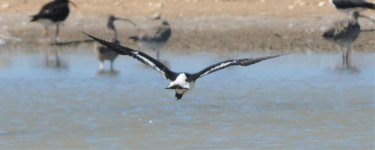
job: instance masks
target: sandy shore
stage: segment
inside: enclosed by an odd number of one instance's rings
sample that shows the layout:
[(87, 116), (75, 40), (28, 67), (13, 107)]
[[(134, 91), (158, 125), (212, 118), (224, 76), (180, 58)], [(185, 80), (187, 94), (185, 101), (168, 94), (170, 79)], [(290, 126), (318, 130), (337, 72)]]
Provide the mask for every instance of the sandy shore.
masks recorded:
[[(231, 51), (247, 51), (258, 50), (281, 51), (337, 51), (333, 45), (321, 38), (322, 31), (329, 27), (336, 20), (345, 18), (344, 14), (338, 13), (326, 0), (286, 0), (281, 2), (277, 0), (170, 0), (157, 1), (137, 0), (124, 0), (120, 1), (112, 0), (93, 0), (89, 2), (82, 0), (72, 0), (79, 6), (71, 9), (72, 13), (64, 23), (61, 33), (61, 41), (64, 42), (87, 39), (78, 31), (84, 31), (102, 37), (108, 38), (112, 35), (105, 29), (107, 14), (113, 14), (131, 19), (138, 25), (140, 29), (135, 28), (125, 23), (116, 24), (121, 32), (121, 37), (124, 44), (136, 48), (135, 44), (126, 40), (126, 36), (137, 34), (141, 29), (150, 27), (157, 24), (148, 19), (151, 15), (162, 10), (163, 16), (169, 20), (173, 29), (172, 38), (165, 48), (169, 50), (184, 50)], [(12, 48), (37, 47), (43, 44), (38, 41), (43, 35), (43, 27), (36, 23), (29, 23), (29, 16), (37, 12), (44, 3), (49, 0), (6, 0), (0, 3), (0, 39), (3, 39), (3, 46)], [(356, 51), (375, 51), (375, 32), (363, 32), (353, 46)], [(362, 29), (375, 29), (375, 24), (365, 20), (361, 20)], [(373, 15), (375, 11), (367, 11), (366, 14)]]

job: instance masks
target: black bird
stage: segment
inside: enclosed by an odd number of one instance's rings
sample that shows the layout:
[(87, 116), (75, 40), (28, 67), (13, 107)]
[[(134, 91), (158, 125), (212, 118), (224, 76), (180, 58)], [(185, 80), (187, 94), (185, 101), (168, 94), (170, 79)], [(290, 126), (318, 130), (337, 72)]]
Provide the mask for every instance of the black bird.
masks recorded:
[(368, 2), (364, 0), (329, 0), (334, 7), (340, 11), (349, 12), (349, 11), (353, 11), (353, 9), (357, 11), (360, 11), (366, 9), (375, 9), (375, 4), (370, 2)]
[[(110, 62), (110, 70), (113, 71), (114, 71), (113, 67), (113, 63), (115, 59), (116, 59), (118, 55), (117, 53), (113, 51), (108, 49), (107, 47), (103, 46), (96, 45), (94, 50), (96, 54), (97, 58), (100, 62), (99, 66), (99, 70), (102, 71), (104, 70), (104, 62), (105, 60), (109, 60)], [(115, 17), (114, 15), (110, 15), (108, 18), (107, 24), (107, 28), (112, 31), (113, 31), (113, 37), (112, 42), (116, 44), (120, 44), (120, 42), (118, 36), (118, 32), (115, 26), (114, 22), (117, 20), (125, 21), (128, 22), (134, 26), (136, 26), (137, 25), (130, 20), (125, 18), (123, 18)]]
[(175, 96), (178, 100), (182, 98), (183, 94), (192, 89), (196, 80), (202, 77), (211, 73), (227, 67), (236, 65), (245, 66), (251, 65), (259, 62), (265, 60), (277, 57), (282, 55), (268, 56), (266, 57), (252, 58), (236, 59), (223, 61), (210, 66), (196, 73), (188, 73), (184, 72), (178, 73), (172, 71), (163, 64), (146, 54), (140, 51), (114, 44), (95, 37), (88, 34), (84, 33), (85, 34), (101, 44), (105, 45), (108, 48), (122, 55), (128, 55), (155, 69), (160, 73), (167, 79), (171, 81), (169, 85), (166, 89), (171, 89), (175, 90)]
[(41, 9), (38, 14), (31, 16), (32, 17), (31, 22), (38, 22), (44, 25), (45, 31), (45, 38), (47, 38), (48, 34), (48, 26), (55, 24), (56, 26), (55, 38), (55, 42), (57, 42), (59, 37), (59, 24), (65, 20), (68, 16), (70, 11), (68, 3), (70, 3), (76, 7), (76, 5), (72, 2), (68, 0), (55, 0), (53, 1), (48, 3), (44, 5)]

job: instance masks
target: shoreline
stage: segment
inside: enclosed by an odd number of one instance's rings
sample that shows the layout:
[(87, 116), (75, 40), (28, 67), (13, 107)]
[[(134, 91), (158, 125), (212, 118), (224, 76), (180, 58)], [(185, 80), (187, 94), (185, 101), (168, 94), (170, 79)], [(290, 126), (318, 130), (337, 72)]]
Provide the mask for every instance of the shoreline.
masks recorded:
[[(278, 3), (274, 0), (247, 1), (243, 0), (233, 1), (209, 0), (205, 1), (195, 0), (186, 0), (180, 3), (170, 0), (165, 0), (163, 15), (170, 23), (172, 27), (172, 37), (162, 50), (169, 50), (210, 51), (214, 52), (229, 51), (300, 51), (316, 52), (325, 51), (339, 51), (334, 45), (321, 37), (323, 31), (329, 27), (335, 21), (346, 18), (343, 14), (337, 12), (326, 3), (320, 7), (321, 1), (286, 0), (285, 3)], [(75, 0), (79, 8), (72, 8), (72, 13), (62, 25), (60, 34), (61, 42), (78, 41), (88, 39), (80, 32), (82, 31), (107, 39), (111, 38), (111, 32), (106, 29), (107, 12), (112, 12), (117, 16), (129, 18), (139, 25), (139, 29), (124, 23), (116, 22), (122, 44), (134, 48), (138, 48), (137, 44), (127, 40), (127, 36), (138, 34), (140, 30), (159, 24), (150, 20), (149, 16), (160, 9), (160, 3), (143, 0), (138, 1), (126, 0), (128, 3), (109, 0), (107, 5), (102, 5), (103, 1), (94, 0), (88, 4)], [(39, 42), (44, 33), (43, 25), (29, 22), (29, 16), (35, 13), (46, 0), (39, 0), (31, 1), (25, 0), (23, 1), (11, 1), (9, 8), (0, 8), (0, 41), (0, 48), (38, 48), (47, 44)], [(375, 32), (363, 32), (353, 44), (353, 51), (375, 52)], [(375, 24), (365, 20), (360, 20), (362, 29), (375, 29)], [(279, 9), (269, 10), (275, 6), (270, 4), (280, 4)], [(202, 8), (195, 12), (193, 8), (202, 4)], [(72, 45), (74, 46), (87, 47), (92, 44)], [(186, 7), (178, 9), (183, 3)], [(55, 30), (52, 26), (50, 34)], [(149, 8), (136, 11), (143, 7)], [(364, 13), (371, 15), (372, 11)], [(109, 7), (114, 6), (112, 11)], [(117, 14), (128, 14), (123, 16)]]

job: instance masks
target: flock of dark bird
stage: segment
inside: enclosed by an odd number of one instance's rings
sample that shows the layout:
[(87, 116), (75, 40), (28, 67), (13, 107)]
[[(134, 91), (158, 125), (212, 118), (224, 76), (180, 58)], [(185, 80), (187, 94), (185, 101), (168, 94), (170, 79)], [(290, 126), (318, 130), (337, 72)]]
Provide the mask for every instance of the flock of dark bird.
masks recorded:
[[(206, 75), (230, 66), (240, 65), (241, 66), (248, 66), (259, 62), (265, 60), (281, 56), (282, 55), (278, 55), (255, 58), (248, 58), (228, 60), (214, 64), (196, 73), (188, 73), (184, 72), (178, 73), (171, 70), (159, 61), (160, 57), (160, 49), (169, 39), (172, 33), (169, 22), (157, 15), (154, 19), (161, 20), (161, 25), (157, 27), (147, 30), (136, 36), (134, 36), (128, 38), (138, 42), (141, 47), (150, 49), (156, 51), (156, 58), (154, 58), (141, 51), (140, 51), (120, 45), (116, 28), (114, 24), (116, 20), (126, 21), (135, 26), (136, 26), (131, 20), (124, 18), (119, 18), (111, 15), (108, 19), (107, 28), (113, 32), (113, 39), (110, 43), (106, 41), (85, 33), (89, 37), (101, 44), (96, 46), (95, 51), (98, 59), (100, 62), (99, 68), (100, 70), (104, 69), (103, 61), (108, 60), (111, 62), (111, 71), (113, 71), (113, 62), (119, 54), (129, 56), (134, 58), (158, 71), (161, 75), (170, 81), (169, 87), (165, 88), (175, 90), (175, 95), (178, 100), (182, 98), (183, 94), (192, 89), (196, 80)], [(359, 13), (366, 9), (375, 9), (375, 4), (363, 0), (329, 0), (338, 10), (349, 14), (347, 19), (335, 22), (333, 26), (324, 32), (322, 36), (326, 39), (335, 43), (343, 50), (343, 65), (349, 69), (351, 66), (350, 60), (351, 52), (351, 45), (357, 38), (361, 32), (361, 28), (357, 18), (362, 17), (372, 19)], [(51, 25), (56, 25), (56, 29), (54, 42), (58, 42), (59, 38), (59, 25), (69, 16), (69, 3), (76, 6), (74, 3), (68, 0), (55, 0), (44, 5), (41, 9), (38, 14), (34, 15), (31, 20), (43, 24), (45, 28), (45, 39), (48, 35), (48, 27)]]

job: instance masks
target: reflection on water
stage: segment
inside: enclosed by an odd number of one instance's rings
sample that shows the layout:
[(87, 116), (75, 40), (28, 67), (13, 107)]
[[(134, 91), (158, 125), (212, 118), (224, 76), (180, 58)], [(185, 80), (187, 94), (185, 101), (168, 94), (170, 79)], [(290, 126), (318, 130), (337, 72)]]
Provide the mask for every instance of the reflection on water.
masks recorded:
[[(192, 92), (185, 95), (181, 101), (175, 101), (174, 92), (164, 89), (169, 83), (158, 74), (129, 57), (119, 57), (115, 62), (115, 67), (119, 72), (97, 72), (97, 61), (92, 53), (64, 53), (59, 56), (69, 67), (65, 69), (53, 69), (44, 67), (43, 57), (38, 54), (26, 55), (22, 54), (12, 55), (8, 63), (0, 68), (0, 144), (0, 149), (21, 148), (77, 148), (118, 149), (127, 148), (150, 149), (176, 149), (180, 148), (197, 149), (220, 148), (315, 149), (338, 149), (342, 148), (357, 149), (374, 149), (374, 118), (374, 57), (374, 53), (355, 53), (353, 60), (359, 71), (354, 73), (335, 69), (341, 58), (336, 54), (292, 54), (257, 64), (248, 68), (232, 67), (200, 79)], [(202, 53), (194, 55), (172, 54), (162, 54), (173, 70), (194, 72), (223, 59), (251, 56), (263, 56), (267, 54), (253, 54), (243, 53), (215, 55)]]
[(98, 70), (97, 73), (98, 76), (115, 76), (119, 74), (119, 71), (115, 70)]

